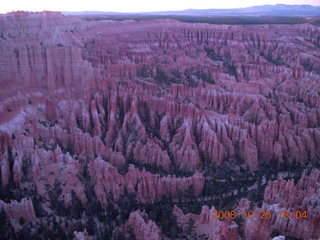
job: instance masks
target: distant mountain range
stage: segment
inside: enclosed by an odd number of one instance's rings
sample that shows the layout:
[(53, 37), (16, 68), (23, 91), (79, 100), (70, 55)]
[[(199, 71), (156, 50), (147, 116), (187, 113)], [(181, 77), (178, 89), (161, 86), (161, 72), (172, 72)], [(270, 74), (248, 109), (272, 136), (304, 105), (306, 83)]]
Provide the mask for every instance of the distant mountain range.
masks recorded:
[(320, 6), (302, 5), (290, 5), (278, 4), (276, 5), (266, 5), (249, 7), (245, 8), (223, 9), (190, 9), (179, 11), (167, 11), (135, 13), (106, 12), (96, 11), (70, 12), (63, 12), (64, 15), (104, 15), (102, 14), (114, 15), (112, 14), (119, 15), (124, 14), (126, 15), (131, 14), (135, 15), (139, 14), (148, 15), (161, 15), (192, 16), (212, 17), (217, 16), (261, 16), (265, 15), (272, 16), (300, 16), (304, 17), (311, 16), (320, 16)]

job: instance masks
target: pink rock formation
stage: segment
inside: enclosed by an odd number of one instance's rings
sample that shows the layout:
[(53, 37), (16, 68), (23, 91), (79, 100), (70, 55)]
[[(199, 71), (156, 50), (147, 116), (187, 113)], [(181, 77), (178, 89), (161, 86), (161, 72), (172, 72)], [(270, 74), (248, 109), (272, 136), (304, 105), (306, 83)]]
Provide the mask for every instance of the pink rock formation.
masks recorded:
[(73, 204), (72, 194), (72, 190), (80, 201), (84, 205), (87, 201), (84, 191), (83, 183), (79, 180), (79, 176), (81, 168), (80, 162), (74, 159), (68, 154), (63, 154), (58, 146), (53, 152), (48, 152), (42, 149), (40, 150), (36, 150), (34, 154), (31, 157), (32, 170), (32, 174), (33, 180), (36, 184), (38, 194), (47, 199), (51, 199), (47, 190), (49, 186), (52, 190), (57, 182), (61, 188), (61, 194), (58, 198), (58, 200), (63, 201), (68, 208)]
[(198, 235), (206, 235), (209, 240), (238, 239), (238, 226), (235, 222), (229, 221), (221, 221), (218, 219), (212, 219), (214, 208), (213, 206), (210, 210), (206, 205), (202, 209), (200, 215), (190, 214), (184, 215), (181, 209), (175, 206), (173, 210), (173, 214), (177, 217), (177, 222), (180, 227), (182, 227), (189, 223), (190, 219), (194, 220), (195, 226), (194, 232)]
[[(318, 87), (319, 76), (316, 70), (320, 65), (320, 60), (313, 56), (320, 51), (315, 47), (319, 32), (316, 27), (308, 24), (291, 26), (276, 25), (260, 27), (254, 26), (224, 26), (182, 23), (171, 20), (159, 20), (155, 22), (88, 22), (72, 17), (64, 17), (58, 13), (14, 14), (1, 16), (0, 30), (4, 33), (1, 42), (5, 47), (0, 54), (2, 60), (0, 81), (4, 87), (1, 94), (2, 99), (1, 122), (5, 123), (16, 118), (28, 103), (27, 99), (35, 99), (38, 91), (52, 97), (54, 101), (38, 96), (37, 103), (45, 103), (45, 116), (53, 122), (62, 110), (62, 100), (69, 99), (76, 101), (85, 100), (84, 109), (78, 108), (75, 113), (67, 108), (70, 114), (59, 117), (59, 126), (65, 126), (67, 122), (104, 139), (107, 144), (127, 157), (133, 154), (134, 161), (161, 166), (169, 172), (172, 167), (172, 160), (181, 169), (193, 171), (203, 166), (202, 155), (206, 161), (220, 164), (227, 158), (235, 158), (245, 162), (249, 169), (256, 170), (263, 163), (269, 164), (274, 159), (278, 165), (295, 162), (305, 163), (318, 157), (319, 131)], [(172, 81), (189, 85), (194, 80), (199, 87), (193, 87), (174, 84), (162, 92), (154, 84)], [(127, 124), (133, 124), (140, 134), (135, 136)], [(24, 26), (21, 30), (11, 27), (23, 20)], [(20, 88), (25, 92), (12, 97)], [(131, 140), (123, 148), (124, 138)], [(300, 37), (303, 44), (295, 41), (295, 37)], [(38, 25), (33, 25), (33, 19), (39, 21)], [(150, 59), (158, 58), (158, 65)], [(159, 52), (164, 52), (163, 58), (159, 58)], [(103, 95), (96, 94), (97, 88)], [(148, 34), (148, 39), (141, 32)], [(167, 141), (168, 147), (162, 145)], [(14, 37), (15, 43), (9, 40)]]
[(135, 239), (140, 240), (148, 239), (153, 240), (160, 240), (161, 238), (161, 231), (160, 229), (152, 220), (148, 219), (148, 217), (146, 213), (139, 210), (132, 212), (129, 217), (127, 222), (121, 226), (117, 231), (123, 235), (124, 235), (125, 239), (129, 238), (129, 236), (126, 236), (131, 230), (133, 234), (135, 238)]
[(130, 214), (128, 221), (128, 225), (132, 227), (136, 238), (138, 240), (150, 239), (151, 240), (160, 240), (161, 238), (161, 232), (159, 228), (154, 222), (150, 220), (145, 220), (142, 216), (143, 212), (142, 214), (140, 211), (135, 211)]
[(73, 240), (93, 240), (93, 238), (89, 236), (85, 228), (84, 232), (79, 232), (75, 231), (74, 233), (74, 237)]
[[(291, 181), (286, 181), (282, 179), (269, 182), (264, 194), (264, 202), (261, 208), (254, 206), (250, 210), (250, 201), (244, 199), (240, 201), (236, 209), (239, 212), (247, 211), (251, 210), (255, 212), (255, 216), (260, 216), (260, 211), (269, 211), (272, 215), (272, 219), (261, 219), (258, 217), (251, 219), (246, 217), (243, 231), (247, 239), (269, 239), (272, 232), (276, 230), (281, 234), (288, 236), (305, 239), (316, 239), (320, 237), (319, 226), (319, 221), (320, 217), (319, 212), (319, 192), (320, 170), (313, 170), (310, 175), (303, 175), (296, 185)], [(307, 215), (306, 219), (302, 217), (297, 217), (296, 211), (302, 212), (306, 211)], [(290, 218), (285, 217), (279, 212), (290, 211)]]
[(153, 174), (143, 169), (142, 171), (138, 170), (131, 165), (129, 166), (128, 171), (124, 176), (119, 173), (116, 168), (111, 165), (100, 158), (96, 158), (89, 163), (89, 172), (95, 183), (95, 192), (98, 200), (104, 205), (108, 204), (108, 200), (118, 200), (127, 188), (128, 193), (134, 193), (137, 195), (137, 199), (141, 202), (153, 202), (160, 199), (165, 196), (173, 199), (177, 199), (183, 195), (183, 194), (191, 189), (194, 196), (199, 196), (202, 192), (204, 184), (204, 178), (201, 173), (195, 173), (192, 177), (179, 178), (167, 176), (168, 177), (162, 177), (157, 174)]
[[(21, 182), (23, 177), (30, 178), (35, 186), (39, 195), (49, 200), (48, 189), (49, 188), (49, 192), (54, 188), (56, 183), (60, 185), (62, 191), (59, 200), (63, 201), (67, 207), (72, 205), (72, 190), (78, 199), (84, 204), (85, 204), (87, 200), (84, 191), (83, 183), (79, 179), (79, 175), (81, 171), (81, 165), (79, 161), (72, 158), (69, 153), (63, 154), (60, 147), (58, 145), (55, 149), (45, 150), (46, 145), (41, 145), (41, 141), (37, 141), (38, 146), (32, 138), (22, 135), (13, 140), (12, 143), (15, 147), (11, 150), (14, 157), (12, 171), (9, 167), (8, 162), (9, 160), (7, 152), (4, 152), (1, 164), (2, 182), (4, 186), (8, 183), (10, 174), (13, 176), (13, 181), (18, 184)], [(26, 165), (30, 169), (26, 175), (25, 174), (22, 169), (22, 165)], [(3, 140), (3, 147), (5, 151), (9, 143)], [(28, 189), (33, 189), (29, 184), (23, 186)], [(9, 139), (7, 135), (3, 135), (1, 139)]]
[(14, 229), (19, 230), (21, 227), (19, 223), (20, 219), (22, 219), (27, 222), (32, 222), (36, 220), (37, 219), (31, 199), (24, 198), (19, 202), (18, 203), (15, 199), (9, 203), (4, 203), (1, 199), (0, 202), (0, 212), (3, 209), (6, 215)]
[[(263, 207), (267, 208), (271, 206), (277, 205), (278, 210), (289, 210), (291, 215), (295, 217), (292, 219), (280, 219), (279, 213), (275, 218), (273, 227), (281, 233), (285, 233), (291, 236), (304, 239), (319, 238), (320, 236), (319, 224), (320, 216), (319, 210), (320, 208), (319, 194), (320, 170), (313, 170), (309, 176), (304, 174), (296, 185), (291, 181), (285, 181), (281, 179), (269, 183), (265, 191), (264, 200), (265, 203)], [(296, 217), (296, 211), (307, 212), (307, 219)]]
[[(201, 174), (209, 168), (232, 162), (239, 169), (253, 171), (269, 166), (275, 169), (298, 165), (305, 166), (316, 162), (320, 156), (320, 84), (320, 31), (318, 26), (310, 23), (290, 25), (216, 25), (201, 23), (184, 23), (173, 20), (135, 21), (91, 21), (49, 12), (35, 13), (18, 12), (0, 15), (0, 160), (1, 188), (9, 188), (10, 195), (20, 191), (36, 190), (36, 194), (42, 197), (43, 208), (50, 213), (53, 192), (58, 192), (57, 201), (63, 202), (66, 207), (72, 208), (75, 195), (84, 209), (96, 197), (104, 208), (110, 207), (108, 203), (115, 203), (126, 190), (135, 194), (140, 203), (154, 203), (166, 195), (176, 200), (185, 192), (196, 197), (203, 193), (205, 177)], [(199, 216), (191, 215), (184, 216), (176, 210), (181, 222), (191, 218), (200, 222), (195, 231), (205, 233), (212, 239), (236, 239), (240, 230), (249, 238), (269, 239), (273, 230), (278, 230), (281, 234), (304, 238), (319, 238), (318, 213), (319, 198), (317, 188), (319, 173), (315, 171), (309, 176), (304, 176), (297, 185), (290, 181), (279, 180), (269, 183), (265, 193), (265, 202), (261, 209), (280, 209), (284, 208), (309, 210), (310, 219), (303, 221), (274, 218), (270, 221), (247, 221), (241, 230), (233, 222), (209, 221), (209, 208), (204, 208)], [(157, 229), (154, 225), (139, 218), (140, 213), (135, 213), (131, 217), (141, 223), (134, 234), (139, 238), (158, 236), (157, 234), (146, 235), (142, 229)], [(247, 210), (250, 206), (244, 199), (239, 206)], [(125, 170), (129, 164), (128, 171), (122, 175), (117, 169)], [(91, 185), (95, 194), (90, 195)], [(21, 216), (13, 213), (9, 216)]]
[(247, 239), (260, 239), (265, 240), (270, 239), (272, 230), (271, 229), (271, 220), (267, 219), (263, 219), (257, 218), (257, 216), (261, 216), (259, 214), (262, 209), (258, 208), (257, 208), (255, 209), (254, 210), (254, 215), (256, 216), (256, 219), (250, 219), (250, 218), (245, 220), (245, 224), (243, 228), (244, 235), (245, 235)]
[(30, 222), (34, 221), (36, 218), (35, 212), (33, 206), (31, 199), (28, 199), (24, 198), (19, 202), (18, 202), (14, 200), (9, 203), (4, 203), (1, 201), (0, 203), (1, 209), (3, 208), (8, 218), (13, 219), (20, 220), (20, 218), (23, 218), (25, 221)]

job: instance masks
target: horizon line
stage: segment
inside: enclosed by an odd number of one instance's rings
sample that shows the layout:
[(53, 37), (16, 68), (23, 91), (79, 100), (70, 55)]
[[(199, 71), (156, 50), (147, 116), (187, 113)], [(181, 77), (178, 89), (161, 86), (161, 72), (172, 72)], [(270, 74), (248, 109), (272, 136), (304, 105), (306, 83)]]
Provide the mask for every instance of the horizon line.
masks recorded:
[[(255, 5), (244, 7), (224, 8), (189, 8), (177, 10), (167, 9), (169, 10), (148, 11), (134, 11), (130, 12), (126, 11), (111, 11), (91, 10), (77, 10), (73, 11), (67, 10), (49, 10), (47, 9), (31, 11), (33, 10), (14, 10), (7, 12), (0, 12), (0, 14), (6, 14), (18, 12), (26, 12), (30, 13), (45, 12), (51, 12), (72, 13), (90, 12), (95, 13), (127, 13), (131, 14), (138, 13), (151, 13), (172, 12), (181, 12), (191, 10), (231, 10), (244, 9), (256, 7), (271, 6), (303, 6), (316, 7), (320, 7), (320, 2), (319, 5), (307, 4), (284, 4), (278, 3), (276, 4), (271, 4)], [(319, 14), (320, 16), (320, 11)]]

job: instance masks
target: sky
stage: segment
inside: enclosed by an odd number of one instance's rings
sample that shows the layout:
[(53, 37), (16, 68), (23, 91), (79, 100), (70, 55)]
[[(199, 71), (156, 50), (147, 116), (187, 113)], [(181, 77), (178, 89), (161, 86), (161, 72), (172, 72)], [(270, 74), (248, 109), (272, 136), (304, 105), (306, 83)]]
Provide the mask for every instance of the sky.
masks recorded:
[(127, 12), (135, 12), (158, 11), (193, 9), (225, 8), (233, 8), (272, 4), (308, 4), (316, 6), (320, 6), (320, 0), (156, 0), (158, 1), (150, 0), (2, 0), (0, 6), (0, 13), (4, 13), (12, 11), (22, 10), (29, 11), (41, 11), (45, 10), (56, 11), (104, 11)]

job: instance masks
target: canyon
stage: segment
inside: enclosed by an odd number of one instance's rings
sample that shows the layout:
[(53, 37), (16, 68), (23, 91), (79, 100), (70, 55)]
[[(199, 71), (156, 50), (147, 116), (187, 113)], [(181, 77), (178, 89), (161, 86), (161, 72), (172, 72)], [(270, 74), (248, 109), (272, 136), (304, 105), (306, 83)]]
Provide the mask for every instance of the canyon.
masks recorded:
[[(222, 239), (319, 239), (320, 179), (319, 162), (320, 150), (320, 28), (316, 21), (302, 24), (218, 25), (203, 23), (187, 23), (169, 19), (137, 21), (86, 20), (75, 16), (65, 16), (58, 12), (14, 12), (0, 15), (0, 204), (1, 223), (0, 239), (20, 239), (26, 235), (33, 239)], [(275, 213), (281, 209), (291, 211), (302, 210), (308, 213), (308, 219), (285, 219), (276, 214), (270, 219), (212, 219), (212, 211), (229, 209), (241, 212), (267, 210)], [(281, 172), (287, 172), (286, 177), (281, 177)]]

